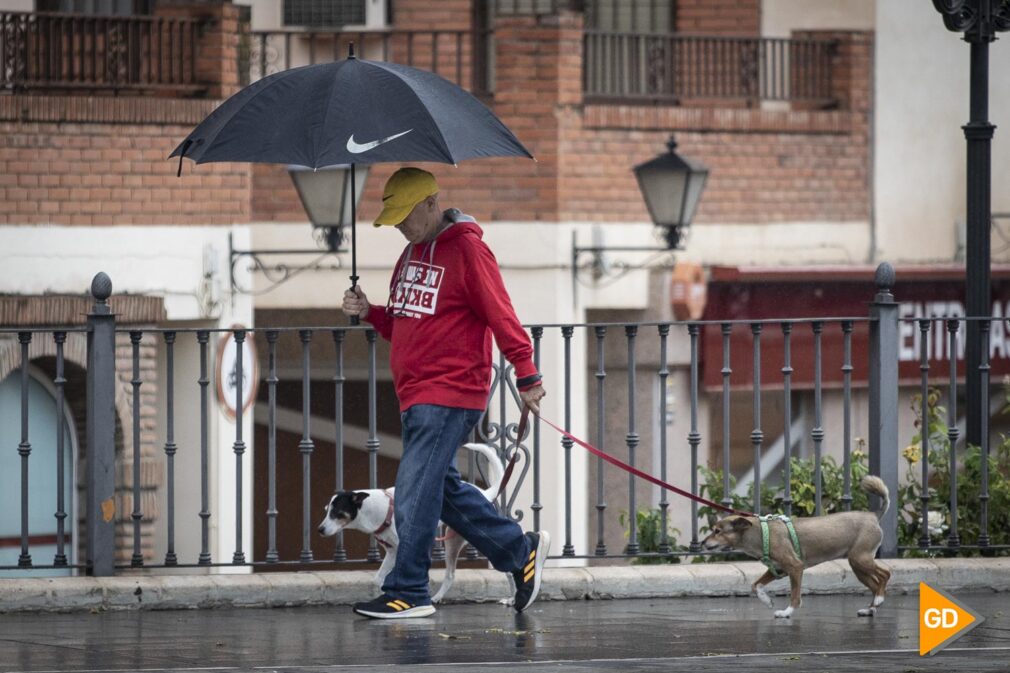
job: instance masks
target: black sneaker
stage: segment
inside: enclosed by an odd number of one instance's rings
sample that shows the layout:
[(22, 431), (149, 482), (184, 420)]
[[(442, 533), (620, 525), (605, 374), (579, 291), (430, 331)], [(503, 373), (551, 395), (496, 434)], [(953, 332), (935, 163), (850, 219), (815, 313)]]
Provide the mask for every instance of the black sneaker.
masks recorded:
[(407, 601), (384, 594), (373, 600), (354, 604), (353, 611), (358, 614), (371, 618), (380, 619), (396, 619), (425, 617), (435, 613), (435, 608), (432, 604), (420, 605), (414, 605)]
[(530, 542), (531, 550), (524, 566), (512, 572), (516, 587), (516, 592), (513, 605), (517, 612), (521, 612), (532, 604), (536, 599), (540, 590), (544, 564), (549, 553), (550, 539), (549, 535), (545, 530), (538, 533), (532, 532), (525, 533)]

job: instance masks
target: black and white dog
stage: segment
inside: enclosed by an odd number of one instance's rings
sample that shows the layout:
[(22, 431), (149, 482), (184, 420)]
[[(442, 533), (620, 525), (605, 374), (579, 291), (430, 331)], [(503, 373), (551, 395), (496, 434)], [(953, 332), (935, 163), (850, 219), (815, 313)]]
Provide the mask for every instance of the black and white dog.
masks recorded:
[[(385, 555), (374, 581), (377, 589), (380, 590), (384, 580), (395, 564), (398, 540), (393, 513), (394, 509), (394, 487), (384, 490), (374, 489), (354, 491), (340, 491), (333, 495), (326, 507), (326, 515), (318, 527), (318, 532), (324, 536), (332, 536), (345, 528), (375, 535), (377, 540), (385, 549)], [(467, 544), (465, 538), (448, 530), (444, 541), (446, 574), (438, 591), (432, 598), (432, 603), (439, 603), (452, 585), (458, 556)], [(490, 501), (496, 497), (504, 474), (502, 463), (495, 449), (484, 444), (468, 443), (464, 447), (485, 457), (489, 466), (488, 485), (481, 493)], [(511, 575), (507, 575), (511, 584)]]

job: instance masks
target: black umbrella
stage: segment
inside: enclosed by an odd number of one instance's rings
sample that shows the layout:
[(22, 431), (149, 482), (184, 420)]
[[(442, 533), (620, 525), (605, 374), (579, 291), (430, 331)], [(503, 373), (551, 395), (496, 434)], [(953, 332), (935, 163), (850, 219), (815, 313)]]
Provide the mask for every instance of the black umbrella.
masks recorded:
[(352, 288), (356, 283), (356, 212), (353, 165), (386, 162), (435, 162), (455, 164), (470, 157), (533, 156), (489, 109), (462, 88), (433, 73), (401, 65), (357, 59), (352, 50), (348, 60), (289, 69), (261, 79), (226, 100), (185, 138), (169, 157), (180, 156), (180, 174), (183, 156), (197, 162), (251, 162), (291, 164), (314, 168), (351, 164), (352, 193)]

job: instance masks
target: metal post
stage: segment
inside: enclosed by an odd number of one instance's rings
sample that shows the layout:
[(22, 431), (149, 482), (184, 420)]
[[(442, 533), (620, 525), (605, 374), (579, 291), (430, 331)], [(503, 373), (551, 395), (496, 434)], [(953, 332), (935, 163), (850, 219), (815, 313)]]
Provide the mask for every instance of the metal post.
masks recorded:
[(177, 446), (174, 440), (174, 345), (176, 338), (176, 332), (165, 332), (163, 336), (166, 344), (166, 430), (167, 434), (164, 449), (166, 455), (167, 469), (167, 549), (164, 564), (168, 566), (174, 566), (178, 564), (175, 548), (175, 467), (174, 458), (177, 451)]
[[(378, 453), (381, 444), (377, 434), (377, 389), (376, 350), (377, 334), (376, 330), (368, 329), (365, 334), (368, 345), (368, 435), (366, 442), (366, 448), (369, 460), (369, 489), (377, 489)], [(369, 561), (380, 561), (381, 559), (376, 538), (371, 535), (367, 557)]]
[(267, 379), (268, 391), (268, 491), (267, 524), (268, 542), (265, 560), (269, 563), (279, 562), (279, 555), (276, 541), (278, 513), (276, 499), (276, 386), (279, 381), (276, 370), (276, 349), (279, 336), (279, 332), (275, 330), (268, 330), (265, 335), (268, 345), (268, 375)]
[(815, 516), (820, 516), (822, 512), (822, 443), (824, 436), (824, 432), (822, 424), (822, 352), (821, 354), (823, 323), (815, 320), (812, 324), (812, 330), (814, 337), (814, 375), (815, 381), (814, 404), (814, 424), (810, 434), (814, 447), (815, 472), (814, 476), (815, 484)]
[(116, 424), (115, 403), (116, 369), (115, 356), (115, 320), (107, 301), (112, 292), (111, 278), (100, 272), (92, 280), (91, 293), (95, 301), (88, 317), (87, 430), (87, 539), (86, 563), (88, 574), (95, 576), (111, 576), (114, 572), (115, 537), (115, 430)]
[(20, 503), (21, 527), (21, 551), (18, 561), (18, 568), (32, 568), (32, 561), (29, 550), (29, 458), (31, 451), (31, 445), (29, 441), (29, 347), (32, 337), (31, 332), (20, 332), (18, 336), (21, 349), (21, 364), (20, 368), (21, 390), (21, 440), (18, 446), (18, 452), (20, 457), (21, 477)]
[[(894, 498), (898, 492), (898, 305), (891, 291), (895, 281), (895, 271), (888, 262), (878, 265), (874, 280), (877, 292), (870, 307), (869, 416), (869, 473), (880, 476)], [(893, 506), (882, 516), (881, 525), (884, 535), (880, 550), (881, 558), (894, 558), (897, 554), (897, 507)]]
[[(991, 308), (990, 266), (991, 192), (991, 146), (995, 128), (988, 120), (989, 94), (989, 44), (996, 39), (996, 33), (1010, 30), (1010, 4), (1003, 0), (933, 0), (934, 8), (942, 14), (947, 30), (964, 33), (964, 38), (970, 45), (970, 120), (963, 128), (967, 146), (967, 184), (966, 299), (965, 304), (967, 315), (975, 317), (989, 315)], [(988, 419), (988, 408), (984, 415), (978, 411), (982, 402), (981, 377), (981, 330), (979, 324), (969, 321), (966, 326), (965, 359), (966, 369), (966, 442), (971, 445), (981, 445), (983, 418)]]
[[(692, 323), (688, 327), (690, 338), (690, 430), (687, 438), (689, 443), (691, 460), (691, 494), (698, 495), (698, 448), (702, 437), (698, 429), (698, 417), (699, 365), (698, 340), (700, 329), (700, 325)], [(701, 551), (701, 546), (699, 540), (698, 517), (698, 505), (697, 501), (691, 501), (692, 529), (689, 550), (693, 552)], [(728, 464), (723, 468), (728, 471)]]
[(200, 456), (201, 508), (199, 515), (201, 522), (201, 550), (198, 560), (199, 565), (209, 565), (212, 561), (212, 557), (209, 547), (209, 520), (211, 516), (209, 509), (209, 400), (208, 391), (209, 381), (208, 355), (209, 331), (202, 330), (197, 332), (197, 339), (200, 350), (200, 376), (198, 383), (200, 390), (200, 438), (201, 452)]
[[(723, 356), (721, 373), (723, 385), (722, 389), (723, 401), (722, 407), (723, 435), (722, 459), (723, 477), (723, 496), (721, 503), (726, 507), (731, 507), (733, 502), (730, 481), (731, 476), (730, 437), (731, 404), (730, 399), (730, 379), (732, 372), (730, 365), (730, 356), (732, 323), (722, 323), (721, 330), (723, 341)], [(695, 360), (696, 352), (692, 349), (692, 370), (695, 366)], [(692, 336), (692, 346), (695, 340)]]
[[(564, 492), (565, 514), (565, 542), (562, 553), (563, 556), (574, 556), (575, 552), (572, 540), (572, 475), (571, 450), (574, 442), (565, 435), (561, 441), (564, 453)], [(564, 426), (566, 432), (571, 432), (571, 413), (572, 403), (571, 380), (571, 341), (574, 330), (573, 326), (567, 325), (562, 327), (562, 334), (564, 341)]]
[(982, 341), (980, 372), (980, 389), (982, 397), (978, 415), (982, 417), (981, 428), (980, 458), (981, 472), (980, 476), (981, 488), (978, 498), (980, 503), (980, 530), (977, 542), (979, 546), (984, 548), (990, 546), (990, 537), (988, 532), (989, 470), (989, 459), (990, 451), (988, 421), (989, 415), (989, 383), (990, 371), (989, 352), (990, 324), (989, 320), (982, 320), (980, 325)]
[(754, 471), (753, 492), (753, 513), (760, 515), (761, 511), (761, 468), (763, 433), (761, 429), (761, 362), (760, 337), (762, 329), (762, 323), (752, 323), (751, 328), (753, 339), (753, 429), (750, 436), (753, 449), (753, 467)]
[(949, 373), (948, 422), (949, 461), (950, 489), (949, 496), (951, 523), (949, 530), (947, 545), (952, 548), (960, 547), (960, 538), (958, 532), (958, 510), (957, 487), (958, 478), (957, 467), (957, 445), (960, 433), (957, 423), (957, 336), (959, 325), (958, 319), (946, 320), (946, 327), (948, 334), (948, 361), (950, 365)]
[[(658, 373), (660, 389), (659, 435), (660, 443), (660, 477), (663, 481), (667, 481), (667, 380), (669, 373), (667, 365), (667, 341), (670, 330), (670, 324), (663, 324), (658, 327), (660, 338), (660, 369)], [(672, 551), (668, 536), (668, 508), (667, 493), (665, 489), (661, 491), (659, 506), (661, 515), (661, 540), (658, 549), (659, 553), (668, 554)], [(695, 486), (697, 481), (697, 469), (693, 469), (692, 473)], [(695, 508), (694, 525), (697, 526), (697, 517)], [(697, 455), (696, 450), (694, 454), (695, 460)]]
[[(965, 306), (967, 316), (985, 316), (991, 313), (990, 252), (991, 228), (991, 146), (995, 128), (988, 120), (988, 96), (989, 39), (969, 34), (967, 38), (970, 43), (970, 120), (963, 128), (967, 146), (967, 181), (966, 296)], [(983, 414), (977, 412), (981, 403), (981, 333), (978, 321), (968, 321), (966, 325), (965, 358), (965, 372), (966, 440), (969, 445), (980, 446)], [(956, 524), (956, 519), (952, 519), (952, 531)], [(952, 362), (957, 357), (951, 353)]]
[(791, 378), (793, 371), (791, 364), (791, 337), (792, 323), (783, 322), (781, 326), (783, 336), (784, 358), (784, 364), (781, 370), (783, 377), (784, 424), (783, 429), (784, 457), (784, 493), (783, 506), (787, 516), (792, 516), (792, 492), (791, 463), (792, 453), (791, 430), (792, 420), (791, 397)]
[(853, 369), (852, 360), (852, 343), (853, 321), (843, 321), (841, 326), (843, 335), (844, 360), (841, 368), (843, 376), (843, 491), (841, 499), (843, 511), (851, 511), (852, 496), (851, 491), (851, 457), (852, 433), (851, 410), (851, 381)]
[(921, 506), (921, 531), (918, 543), (920, 548), (926, 548), (930, 546), (930, 538), (928, 520), (930, 493), (928, 480), (929, 470), (930, 432), (929, 421), (929, 393), (928, 376), (930, 367), (928, 355), (929, 351), (929, 335), (932, 326), (930, 319), (919, 319), (920, 339), (920, 371), (921, 385), (920, 394), (921, 398), (920, 411), (921, 476), (920, 480), (921, 488), (920, 494)]
[[(334, 378), (335, 422), (335, 487), (338, 492), (344, 489), (344, 453), (343, 430), (344, 384), (346, 379), (343, 370), (343, 343), (345, 335), (344, 330), (334, 330), (332, 334), (336, 351), (335, 355), (336, 367)], [(343, 529), (336, 536), (334, 556), (334, 561), (342, 562), (347, 560), (347, 554), (344, 546)]]
[[(639, 436), (635, 429), (635, 387), (636, 383), (635, 340), (637, 333), (637, 325), (625, 325), (628, 351), (628, 400), (629, 418), (628, 432), (626, 436), (629, 458), (628, 462), (632, 467), (636, 466), (635, 452), (639, 441)], [(629, 541), (624, 551), (625, 555), (637, 555), (640, 550), (637, 538), (637, 513), (634, 475), (629, 473), (628, 478), (629, 500)]]
[(235, 550), (233, 554), (232, 564), (245, 564), (245, 558), (243, 544), (243, 514), (242, 510), (243, 494), (243, 457), (246, 446), (243, 440), (244, 375), (243, 362), (244, 341), (246, 336), (245, 330), (234, 330), (234, 337), (236, 344), (235, 377), (236, 382), (235, 405), (235, 415), (236, 433), (233, 451), (235, 455), (236, 479), (236, 529)]
[(302, 422), (303, 436), (298, 446), (302, 456), (302, 494), (303, 498), (302, 523), (302, 549), (300, 555), (300, 561), (304, 563), (313, 561), (313, 554), (311, 548), (311, 458), (314, 451), (314, 444), (311, 438), (311, 406), (310, 402), (311, 388), (310, 346), (312, 335), (312, 330), (300, 330), (299, 334), (302, 345)]
[[(543, 507), (540, 497), (541, 478), (540, 461), (540, 419), (537, 415), (533, 422), (533, 477), (534, 481), (532, 510), (534, 519), (533, 525), (535, 531), (540, 531), (540, 514)], [(537, 370), (540, 371), (541, 357), (541, 343), (544, 327), (534, 326), (531, 330), (534, 352), (534, 364)]]
[(142, 514), (140, 502), (140, 467), (141, 457), (140, 414), (141, 407), (140, 390), (142, 383), (140, 376), (140, 344), (143, 334), (139, 331), (131, 331), (130, 336), (132, 351), (132, 377), (131, 381), (133, 402), (132, 426), (133, 430), (132, 488), (133, 506), (131, 517), (133, 524), (133, 553), (131, 559), (131, 567), (142, 567), (144, 563), (143, 555), (141, 549), (141, 528)]
[[(606, 451), (605, 434), (605, 379), (606, 375), (605, 366), (605, 346), (606, 326), (596, 326), (595, 331), (597, 342), (597, 370), (596, 374), (597, 382), (597, 446), (602, 450)], [(605, 500), (604, 479), (604, 461), (597, 457), (597, 544), (595, 550), (596, 556), (604, 556), (608, 553), (605, 541), (604, 515), (607, 505)]]
[(65, 552), (65, 520), (68, 515), (65, 508), (65, 443), (66, 421), (64, 410), (65, 388), (66, 380), (65, 375), (64, 346), (66, 339), (66, 332), (58, 331), (53, 333), (57, 351), (56, 375), (54, 383), (57, 390), (56, 407), (58, 416), (57, 429), (57, 509), (55, 516), (57, 523), (57, 551), (54, 558), (54, 566), (63, 567), (67, 565), (67, 558)]

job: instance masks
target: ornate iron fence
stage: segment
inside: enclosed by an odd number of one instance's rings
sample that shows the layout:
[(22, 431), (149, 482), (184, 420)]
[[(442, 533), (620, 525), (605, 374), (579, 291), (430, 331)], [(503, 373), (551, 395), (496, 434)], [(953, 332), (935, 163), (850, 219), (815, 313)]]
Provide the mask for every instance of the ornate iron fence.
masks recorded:
[(586, 30), (584, 37), (584, 93), (587, 101), (680, 104), (714, 99), (737, 100), (751, 104), (763, 101), (800, 102), (827, 108), (836, 102), (832, 87), (831, 58), (837, 43), (828, 40), (695, 36), (667, 33), (627, 32)]
[[(313, 545), (313, 461), (335, 461), (335, 490), (344, 489), (345, 409), (357, 404), (357, 416), (367, 415), (367, 485), (377, 489), (380, 446), (376, 332), (364, 326), (236, 329), (118, 328), (107, 303), (112, 287), (102, 273), (91, 286), (95, 302), (85, 328), (4, 329), (8, 341), (15, 335), (20, 355), (20, 553), (16, 565), (0, 565), (0, 570), (73, 567), (100, 576), (131, 567), (269, 566), (378, 560), (381, 556), (373, 538), (365, 555), (353, 559), (338, 536), (333, 555), (320, 559)], [(823, 500), (825, 453), (830, 444), (841, 457), (843, 486), (830, 507), (835, 511), (853, 507), (855, 462), (886, 481), (894, 503), (882, 520), (884, 556), (911, 551), (1008, 550), (992, 523), (1006, 512), (990, 511), (989, 499), (1001, 496), (1010, 474), (1002, 474), (1006, 441), (990, 450), (989, 357), (981, 362), (983, 408), (966, 410), (984, 415), (982, 447), (958, 445), (959, 336), (966, 321), (979, 320), (987, 337), (993, 324), (1004, 334), (1005, 318), (952, 316), (901, 318), (892, 290), (894, 271), (882, 264), (868, 316), (710, 322), (546, 324), (529, 327), (538, 369), (547, 345), (562, 358), (562, 378), (551, 385), (563, 398), (561, 425), (632, 464), (641, 466), (640, 377), (657, 381), (659, 412), (650, 431), (657, 440), (656, 476), (668, 481), (668, 455), (672, 449), (690, 469), (690, 491), (719, 498), (727, 506), (817, 514), (829, 511)], [(536, 530), (542, 526), (544, 476), (564, 488), (556, 500), (563, 509), (562, 558), (670, 557), (701, 553), (699, 506), (691, 504), (691, 530), (687, 544), (676, 546), (668, 534), (668, 497), (659, 498), (657, 544), (644, 545), (635, 514), (623, 524), (627, 545), (619, 552), (606, 544), (607, 516), (614, 506), (605, 502), (605, 464), (597, 458), (595, 484), (583, 484), (591, 502), (574, 501), (573, 441), (544, 431), (538, 418), (525, 437), (517, 437), (519, 404), (512, 368), (500, 359), (495, 367), (489, 409), (473, 438), (496, 447), (503, 464), (518, 451), (522, 466), (498, 503), (502, 511)], [(56, 406), (62, 405), (65, 385), (63, 346), (77, 332), (87, 333), (87, 475), (82, 482), (87, 507), (86, 560), (68, 561), (66, 517), (63, 433), (57, 432), (56, 554), (52, 561), (31, 554), (29, 471), (51, 469), (32, 460), (33, 427), (29, 420), (27, 361), (34, 341), (54, 343)], [(266, 507), (252, 517), (268, 533), (263, 557), (246, 558), (243, 505), (249, 477), (242, 423), (246, 397), (242, 343), (254, 339), (266, 347), (264, 442), (267, 459), (259, 484), (267, 493)], [(278, 343), (300, 348), (300, 374), (287, 372), (287, 383), (301, 382), (300, 440), (285, 460), (300, 462), (299, 492), (287, 492), (285, 517), (301, 530), (301, 550), (278, 549)], [(153, 442), (150, 409), (142, 411), (148, 384), (164, 390), (163, 425), (158, 428), (167, 474), (165, 511), (155, 532), (167, 541), (164, 560), (143, 554), (142, 441)], [(234, 442), (215, 449), (208, 428), (212, 380), (215, 335), (234, 338)], [(898, 438), (899, 342), (915, 333), (920, 357), (919, 444), (903, 452), (909, 468), (902, 473)], [(210, 454), (235, 458), (227, 472), (235, 485), (234, 554), (223, 560), (211, 554)], [(176, 455), (181, 449), (199, 457), (199, 473), (183, 475), (201, 491), (198, 518), (183, 525), (200, 527), (200, 552), (190, 559), (176, 555)], [(670, 338), (680, 332), (686, 337), (690, 419), (684, 441), (667, 438), (666, 417)], [(321, 411), (313, 402), (311, 346), (322, 341), (332, 350), (333, 453), (319, 454), (311, 425)], [(800, 430), (794, 428), (794, 381), (808, 389), (813, 413), (803, 431), (813, 463), (807, 484), (792, 472)], [(709, 442), (710, 456), (724, 467), (718, 479), (702, 484), (699, 452), (706, 430), (699, 422), (702, 386), (708, 385), (712, 432), (722, 423), (722, 435)], [(738, 454), (752, 448), (751, 491), (732, 491), (730, 421), (744, 422), (750, 416), (750, 433), (738, 433)], [(854, 453), (852, 371), (867, 380), (868, 461)], [(116, 562), (115, 476), (128, 463), (133, 477), (121, 480), (120, 488), (132, 491), (132, 510), (121, 534), (133, 544)], [(368, 352), (357, 379), (368, 388), (348, 397), (344, 346), (361, 339)], [(824, 372), (832, 366), (841, 372), (841, 397), (831, 409), (842, 418), (828, 431), (822, 402)], [(174, 349), (186, 339), (198, 354), (199, 375), (193, 380), (178, 381)], [(573, 384), (573, 345), (585, 348), (587, 373), (597, 384), (578, 391)], [(118, 368), (128, 375), (130, 412), (116, 411), (117, 337), (120, 344)], [(142, 349), (154, 347), (165, 354), (163, 379), (151, 380), (152, 366), (142, 366)], [(587, 507), (596, 510), (595, 521), (587, 520), (585, 550), (577, 545), (573, 514)], [(174, 430), (182, 422), (199, 428), (198, 446), (177, 447)], [(621, 399), (623, 446), (608, 431), (614, 394)], [(562, 451), (563, 475), (545, 475), (541, 463), (543, 451)], [(634, 477), (627, 477), (627, 513), (641, 511)], [(782, 428), (769, 428), (761, 402), (781, 408)], [(946, 539), (937, 541), (930, 512), (939, 508), (947, 522)], [(723, 365), (702, 380), (700, 346), (704, 339), (712, 357), (706, 367)], [(865, 361), (853, 363), (853, 335), (869, 348)], [(824, 357), (821, 339), (829, 335), (844, 348)], [(586, 429), (573, 427), (572, 414), (588, 410)], [(947, 354), (946, 370), (937, 377), (935, 361), (941, 350)], [(639, 359), (644, 338), (654, 358), (644, 365)], [(467, 472), (472, 480), (481, 473), (470, 454)], [(186, 400), (187, 413), (176, 415), (175, 400)], [(769, 484), (775, 493), (771, 506), (763, 497)], [(760, 371), (772, 355), (776, 372)], [(132, 425), (132, 434), (119, 433), (117, 423)], [(731, 391), (747, 391), (749, 401), (732, 397)], [(129, 438), (117, 456), (116, 441)], [(989, 493), (992, 477), (1002, 485)]]
[(483, 32), (464, 30), (391, 30), (365, 31), (315, 30), (308, 31), (292, 30), (256, 31), (245, 37), (246, 43), (240, 51), (243, 57), (238, 69), (245, 85), (268, 75), (295, 67), (339, 60), (347, 57), (352, 43), (358, 57), (373, 60), (389, 61), (432, 71), (476, 94), (488, 92), (487, 70), (482, 66), (485, 47), (481, 41), (487, 39)]
[(178, 94), (194, 94), (206, 88), (197, 77), (197, 37), (203, 23), (197, 19), (150, 16), (101, 16), (55, 13), (6, 12), (0, 12), (0, 88), (18, 92), (61, 92), (71, 90), (126, 92), (168, 91)]

